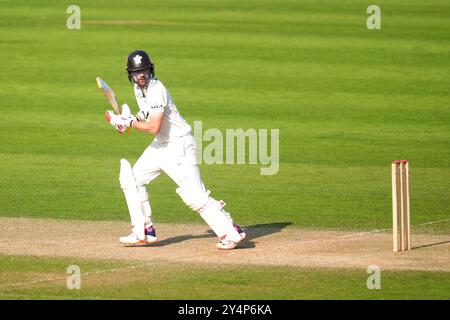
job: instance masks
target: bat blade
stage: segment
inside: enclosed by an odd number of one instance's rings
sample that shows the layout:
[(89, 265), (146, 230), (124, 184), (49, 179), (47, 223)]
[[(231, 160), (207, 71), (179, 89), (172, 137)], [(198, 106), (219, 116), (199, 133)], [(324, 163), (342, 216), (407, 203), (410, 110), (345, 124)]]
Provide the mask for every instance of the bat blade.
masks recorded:
[(121, 111), (116, 97), (114, 92), (108, 85), (104, 80), (97, 76), (96, 81), (99, 88), (102, 92), (113, 108), (116, 114), (121, 114)]
[[(121, 110), (118, 103), (117, 98), (115, 95), (114, 91), (110, 88), (104, 80), (99, 77), (96, 77), (96, 81), (99, 88), (110, 103), (116, 114), (119, 115), (121, 114)], [(127, 128), (125, 132), (127, 133), (125, 134), (130, 134), (131, 132), (131, 128)]]

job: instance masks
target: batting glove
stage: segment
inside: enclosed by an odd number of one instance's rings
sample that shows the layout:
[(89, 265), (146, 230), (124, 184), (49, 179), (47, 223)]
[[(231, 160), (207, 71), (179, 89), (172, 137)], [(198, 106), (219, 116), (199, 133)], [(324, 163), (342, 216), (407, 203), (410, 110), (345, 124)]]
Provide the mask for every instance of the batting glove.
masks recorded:
[(130, 109), (129, 109), (128, 105), (124, 104), (123, 106), (122, 104), (122, 113), (123, 114), (119, 115), (114, 114), (111, 110), (107, 110), (105, 114), (106, 120), (121, 133), (125, 132), (128, 128), (132, 128), (133, 127), (133, 123), (137, 120), (135, 116), (131, 115)]

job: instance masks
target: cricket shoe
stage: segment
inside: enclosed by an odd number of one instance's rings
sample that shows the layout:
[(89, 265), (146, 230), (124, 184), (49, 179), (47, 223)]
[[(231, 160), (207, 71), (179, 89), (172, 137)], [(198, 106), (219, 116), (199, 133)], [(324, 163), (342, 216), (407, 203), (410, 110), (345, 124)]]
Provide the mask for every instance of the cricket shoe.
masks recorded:
[(236, 248), (238, 244), (242, 242), (245, 239), (242, 239), (237, 242), (229, 240), (223, 240), (217, 243), (216, 247), (220, 250), (231, 250)]
[(131, 234), (125, 237), (121, 237), (120, 236), (119, 241), (127, 246), (142, 246), (147, 244), (146, 238), (142, 239), (139, 239), (136, 234), (132, 233)]
[(221, 240), (221, 241), (217, 243), (216, 247), (221, 250), (231, 250), (236, 248), (238, 244), (245, 240), (246, 239), (246, 235), (240, 227), (239, 225), (233, 223), (234, 228), (237, 230), (240, 235), (242, 239), (236, 242), (235, 241), (227, 240)]
[(155, 243), (159, 240), (158, 239), (156, 235), (156, 231), (154, 227), (152, 226), (145, 228), (145, 239), (148, 245), (149, 244)]
[(152, 226), (145, 229), (145, 238), (143, 239), (139, 239), (136, 234), (132, 233), (128, 236), (119, 238), (119, 241), (127, 246), (144, 246), (150, 244), (156, 243), (158, 240), (156, 236), (156, 232), (153, 226)]

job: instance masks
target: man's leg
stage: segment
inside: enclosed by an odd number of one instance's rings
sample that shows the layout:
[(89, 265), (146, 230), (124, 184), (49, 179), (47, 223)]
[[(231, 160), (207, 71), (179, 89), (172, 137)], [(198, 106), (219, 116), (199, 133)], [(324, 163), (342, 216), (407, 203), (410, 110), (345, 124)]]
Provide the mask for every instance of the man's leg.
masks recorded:
[(140, 198), (141, 202), (142, 212), (144, 218), (145, 228), (150, 227), (153, 225), (152, 218), (152, 211), (149, 198), (149, 195), (145, 185), (141, 185), (137, 184), (138, 191)]
[(152, 216), (152, 211), (147, 190), (145, 185), (138, 184), (138, 192), (140, 197), (141, 203), (142, 212), (144, 220), (144, 224), (145, 232), (146, 242), (150, 244), (158, 241), (156, 234), (156, 231), (153, 225)]
[(220, 249), (234, 249), (241, 241), (245, 239), (245, 234), (238, 226), (234, 224), (230, 214), (223, 209), (224, 202), (216, 200), (210, 196), (210, 192), (206, 191), (200, 177), (198, 166), (192, 166), (188, 171), (186, 179), (180, 182), (177, 192), (184, 202), (193, 210), (199, 213), (204, 220), (220, 239), (219, 243), (216, 245)]
[(132, 233), (127, 237), (121, 237), (120, 241), (125, 244), (132, 245), (139, 245), (152, 243), (157, 241), (156, 233), (153, 227), (153, 223), (151, 219), (152, 213), (148, 195), (145, 185), (156, 178), (162, 172), (156, 163), (157, 155), (157, 150), (151, 144), (144, 152), (138, 160), (133, 168), (125, 159), (121, 159), (121, 164), (120, 181), (127, 203), (131, 220), (132, 228)]
[(200, 215), (220, 239), (218, 246), (219, 249), (232, 249), (245, 238), (238, 232), (234, 226), (230, 215), (222, 209), (222, 203), (212, 198), (206, 190), (202, 181), (196, 158), (195, 145), (195, 141), (193, 137), (185, 137), (171, 142), (164, 149), (163, 156), (164, 160), (161, 164), (161, 168), (178, 186), (177, 192), (184, 202), (193, 210), (199, 213)]
[(135, 179), (132, 168), (129, 162), (125, 159), (121, 159), (120, 164), (120, 174), (119, 178), (121, 187), (124, 193), (128, 208), (132, 226), (132, 233), (127, 237), (121, 237), (120, 242), (127, 244), (145, 244), (144, 222), (144, 218), (142, 212), (141, 202)]
[(142, 213), (144, 218), (145, 234), (147, 243), (153, 243), (158, 241), (152, 219), (152, 211), (148, 192), (146, 186), (148, 184), (159, 176), (162, 171), (159, 166), (160, 158), (160, 144), (154, 141), (144, 152), (134, 165), (133, 170), (136, 180), (137, 187), (141, 202)]

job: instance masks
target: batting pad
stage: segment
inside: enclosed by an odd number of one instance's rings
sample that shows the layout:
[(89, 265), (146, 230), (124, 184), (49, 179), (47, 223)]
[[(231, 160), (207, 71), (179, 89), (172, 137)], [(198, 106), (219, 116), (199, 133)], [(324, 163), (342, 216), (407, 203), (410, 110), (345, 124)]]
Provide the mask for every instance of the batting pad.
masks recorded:
[(238, 242), (242, 240), (242, 238), (233, 225), (231, 218), (224, 214), (221, 204), (217, 201), (209, 196), (207, 192), (194, 191), (191, 189), (179, 187), (176, 191), (186, 204), (193, 210), (198, 212), (203, 219), (219, 238), (221, 240), (228, 240)]
[(125, 159), (120, 159), (120, 174), (119, 179), (121, 187), (124, 193), (128, 208), (133, 228), (133, 233), (141, 240), (145, 238), (144, 225), (144, 219), (141, 202), (141, 197), (138, 191), (133, 173), (132, 168), (129, 162)]

